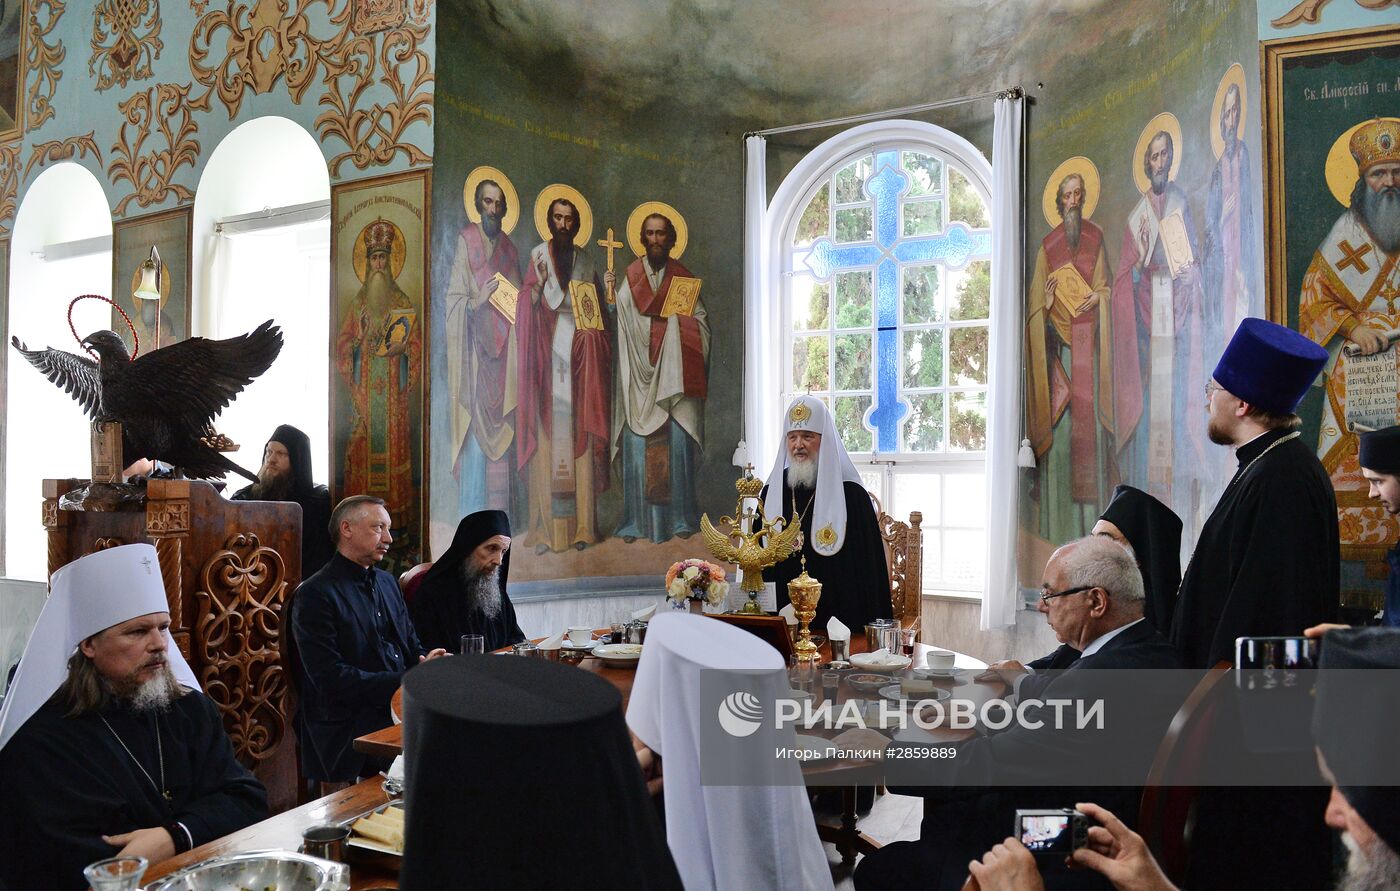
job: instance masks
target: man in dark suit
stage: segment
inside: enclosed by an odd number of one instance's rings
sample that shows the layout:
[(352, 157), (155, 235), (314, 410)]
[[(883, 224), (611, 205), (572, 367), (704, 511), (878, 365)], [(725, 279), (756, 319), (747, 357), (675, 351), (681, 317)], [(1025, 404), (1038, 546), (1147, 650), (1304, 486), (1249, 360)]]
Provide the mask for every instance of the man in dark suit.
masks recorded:
[(337, 541), (337, 554), (297, 589), (292, 605), (292, 630), (300, 667), (300, 702), (297, 727), (302, 749), (302, 769), (306, 778), (326, 784), (349, 783), (387, 766), (352, 749), (353, 739), (391, 724), (390, 701), (405, 671), (414, 664), (446, 654), (442, 648), (427, 653), (419, 640), (393, 576), (374, 567), (384, 557), (392, 541), (390, 516), (382, 499), (361, 495), (343, 499), (331, 515), (330, 528)]
[[(1032, 721), (1013, 720), (1003, 727), (956, 743), (956, 757), (936, 759), (886, 758), (886, 782), (903, 794), (922, 795), (927, 801), (920, 841), (891, 843), (863, 860), (854, 876), (858, 891), (911, 886), (958, 889), (967, 875), (967, 863), (1009, 833), (1016, 809), (1066, 807), (1083, 800), (1112, 800), (1120, 813), (1135, 813), (1143, 782), (1164, 729), (1190, 685), (1184, 677), (1172, 686), (1172, 695), (1125, 695), (1114, 687), (1113, 674), (1095, 670), (1180, 669), (1180, 656), (1154, 628), (1143, 620), (1144, 592), (1141, 575), (1131, 552), (1107, 538), (1092, 536), (1066, 544), (1055, 552), (1046, 566), (1040, 608), (1060, 641), (1081, 654), (1065, 670), (1045, 673), (1038, 700), (1106, 701), (1104, 728), (1079, 728), (1073, 719), (1056, 728), (1049, 707), (1028, 714)], [(1047, 876), (1048, 888), (1101, 887), (1099, 878), (1069, 873)], [(1084, 782), (1087, 767), (1104, 787), (1092, 787)], [(949, 745), (944, 741), (892, 745)]]

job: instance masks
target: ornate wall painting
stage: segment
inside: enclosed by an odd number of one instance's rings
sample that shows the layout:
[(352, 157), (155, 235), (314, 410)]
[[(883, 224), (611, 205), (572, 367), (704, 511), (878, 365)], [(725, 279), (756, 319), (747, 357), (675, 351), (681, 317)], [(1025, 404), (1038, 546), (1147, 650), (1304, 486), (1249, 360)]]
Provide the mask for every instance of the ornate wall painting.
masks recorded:
[(517, 477), (514, 406), (518, 394), (514, 318), (530, 243), (516, 227), (521, 217), (520, 200), (510, 175), (497, 168), (483, 165), (474, 168), (463, 181), (461, 197), (466, 221), (457, 234), (444, 298), (447, 419), (438, 437), (443, 457), (450, 457), (452, 481), (439, 483), (452, 488), (454, 516), (459, 518), (481, 509), (501, 509), (519, 517), (515, 495)]
[(20, 49), (24, 59), (25, 82), (19, 84), (19, 89), (23, 91), (24, 129), (35, 130), (56, 114), (52, 102), (63, 74), (60, 68), (67, 54), (62, 40), (53, 35), (66, 7), (66, 0), (28, 0), (24, 4), (26, 11), (23, 27), (24, 35)]
[[(171, 194), (179, 202), (193, 202), (194, 191), (174, 180), (181, 167), (188, 165), (193, 171), (200, 151), (200, 143), (195, 137), (199, 127), (191, 111), (208, 109), (189, 98), (191, 84), (160, 83), (143, 92), (135, 93), (116, 107), (124, 118), (120, 128), (118, 139), (110, 148), (113, 158), (106, 172), (114, 184), (125, 179), (133, 190), (116, 205), (114, 216), (123, 216), (132, 200), (143, 208), (161, 203)], [(152, 134), (158, 134), (159, 141), (148, 148), (147, 144)]]
[(418, 563), (423, 552), (424, 494), (427, 490), (426, 406), (428, 387), (422, 360), (427, 351), (429, 175), (426, 171), (412, 171), (332, 187), (331, 265), (332, 269), (330, 419), (333, 497), (337, 499), (353, 494), (373, 494), (386, 500), (393, 524), (394, 544), (389, 553), (390, 568), (397, 572)]
[(1266, 98), (1265, 145), (1267, 166), (1269, 317), (1297, 328), (1332, 354), (1319, 383), (1301, 405), (1304, 438), (1314, 444), (1337, 492), (1343, 559), (1364, 561), (1373, 578), (1384, 575), (1384, 552), (1400, 534), (1400, 524), (1369, 499), (1357, 462), (1357, 432), (1400, 422), (1400, 215), (1400, 104), (1400, 27), (1264, 43), (1263, 56)]
[[(1128, 318), (1133, 341), (1115, 352), (1108, 301), (1113, 274), (1107, 258), (1105, 231), (1091, 220), (1100, 201), (1101, 181), (1097, 165), (1085, 156), (1074, 156), (1062, 162), (1046, 180), (1042, 197), (1042, 215), (1049, 230), (1040, 241), (1026, 299), (1026, 338), (1027, 432), (1039, 467), (1033, 498), (1038, 504), (1040, 527), (1052, 542), (1088, 535), (1118, 476), (1113, 361), (1136, 361), (1137, 334)], [(1122, 442), (1126, 444), (1136, 416), (1125, 418)]]
[(114, 86), (126, 86), (130, 81), (148, 79), (152, 73), (152, 65), (159, 57), (164, 45), (160, 38), (162, 23), (159, 0), (99, 0), (93, 11), (93, 26), (90, 44), (89, 74), (97, 77), (95, 90), (102, 92)]
[[(160, 345), (164, 347), (190, 337), (192, 206), (182, 208), (114, 222), (112, 251), (113, 263), (111, 296), (130, 318), (139, 339), (140, 353), (148, 352), (156, 344), (157, 301), (135, 299), (132, 294), (140, 280), (140, 266), (148, 259), (152, 245), (158, 249), (162, 263), (159, 308)], [(121, 316), (114, 309), (110, 327), (129, 342), (130, 331)]]

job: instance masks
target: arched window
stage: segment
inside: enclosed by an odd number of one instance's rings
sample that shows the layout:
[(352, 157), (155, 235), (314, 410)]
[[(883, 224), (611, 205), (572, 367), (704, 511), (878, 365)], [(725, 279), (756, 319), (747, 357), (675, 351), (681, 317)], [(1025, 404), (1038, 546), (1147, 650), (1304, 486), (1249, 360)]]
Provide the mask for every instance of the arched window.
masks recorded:
[[(271, 317), (282, 329), (284, 345), (278, 360), (215, 421), (218, 429), (240, 444), (242, 450), (230, 457), (252, 472), (260, 468), (264, 443), (277, 425), (288, 422), (310, 437), (314, 480), (326, 483), (328, 470), (329, 357), (329, 175), (318, 143), (303, 127), (286, 118), (267, 116), (245, 122), (225, 137), (210, 156), (201, 177), (194, 208), (194, 263), (203, 273), (196, 278), (194, 324), (197, 331), (220, 339), (247, 332)], [(247, 483), (243, 478), (231, 473), (227, 479), (231, 493)]]
[[(11, 247), (8, 331), (32, 349), (54, 348), (81, 354), (69, 327), (68, 307), (73, 298), (84, 293), (110, 296), (112, 273), (110, 209), (101, 185), (92, 173), (77, 163), (59, 163), (42, 172), (26, 190), (16, 214)], [(12, 578), (44, 581), (47, 577), (46, 536), (41, 521), (42, 479), (84, 476), (90, 464), (89, 423), (80, 406), (5, 344), (7, 359), (5, 445), (5, 574)], [(81, 301), (73, 308), (73, 325), (79, 336), (113, 327), (111, 306), (100, 300)]]
[(775, 238), (771, 255), (780, 272), (776, 285), (779, 376), (784, 401), (806, 391), (827, 401), (845, 445), (885, 512), (901, 518), (918, 509), (924, 515), (924, 590), (980, 592), (985, 562), (985, 462), (991, 262), (990, 167), (978, 151), (956, 135), (933, 126), (903, 121), (866, 125), (823, 144), (794, 169), (777, 193), (769, 212)]

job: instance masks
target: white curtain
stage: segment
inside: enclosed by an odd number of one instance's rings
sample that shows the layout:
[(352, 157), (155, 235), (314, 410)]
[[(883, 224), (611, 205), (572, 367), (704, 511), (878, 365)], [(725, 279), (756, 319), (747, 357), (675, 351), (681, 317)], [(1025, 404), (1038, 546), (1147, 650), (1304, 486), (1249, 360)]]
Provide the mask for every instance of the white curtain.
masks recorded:
[(744, 297), (746, 366), (744, 370), (744, 438), (747, 445), (747, 458), (761, 471), (776, 445), (772, 440), (779, 410), (776, 383), (779, 379), (773, 348), (773, 311), (769, 304), (768, 283), (770, 269), (767, 239), (766, 138), (750, 134), (745, 139), (746, 166), (745, 171)]
[(1024, 257), (1022, 242), (1022, 206), (1023, 202), (1022, 161), (1023, 99), (1018, 91), (995, 100), (992, 157), (992, 255), (986, 483), (987, 511), (986, 590), (982, 601), (980, 625), (983, 630), (1013, 626), (1021, 600), (1017, 575), (1018, 467), (1021, 410), (1022, 312), (1022, 272)]

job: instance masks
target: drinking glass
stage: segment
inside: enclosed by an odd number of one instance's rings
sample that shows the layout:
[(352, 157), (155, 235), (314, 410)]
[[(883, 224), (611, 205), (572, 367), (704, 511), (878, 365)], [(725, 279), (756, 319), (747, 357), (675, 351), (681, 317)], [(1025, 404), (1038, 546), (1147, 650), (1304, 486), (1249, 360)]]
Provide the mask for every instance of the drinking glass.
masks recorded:
[(836, 671), (829, 671), (821, 673), (821, 681), (824, 699), (834, 702), (838, 696), (838, 691), (842, 675)]
[(94, 891), (136, 891), (148, 865), (147, 859), (139, 856), (126, 856), (105, 859), (93, 863), (84, 868), (83, 872), (89, 884)]
[(878, 629), (879, 646), (892, 654), (900, 654), (902, 650), (902, 639), (901, 628), (897, 624)]
[(465, 634), (460, 637), (461, 654), (484, 654), (485, 650), (485, 639), (483, 635), (475, 634)]
[(609, 642), (613, 644), (620, 644), (625, 642), (627, 623), (617, 622), (610, 625), (610, 637)]
[(901, 652), (906, 656), (913, 657), (917, 634), (917, 628), (911, 627), (900, 630), (900, 638)]

